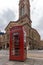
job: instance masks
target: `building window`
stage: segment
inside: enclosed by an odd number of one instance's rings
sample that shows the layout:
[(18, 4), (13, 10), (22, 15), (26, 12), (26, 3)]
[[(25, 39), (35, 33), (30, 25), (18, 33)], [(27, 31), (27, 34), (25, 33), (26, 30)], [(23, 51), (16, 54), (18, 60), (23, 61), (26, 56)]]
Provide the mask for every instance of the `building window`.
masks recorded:
[(28, 8), (28, 14), (30, 18), (30, 10)]
[(7, 40), (9, 40), (9, 34), (7, 34)]
[(30, 36), (30, 28), (29, 30), (29, 38)]
[(25, 6), (21, 7), (20, 12), (20, 16), (23, 16), (24, 14), (24, 7)]

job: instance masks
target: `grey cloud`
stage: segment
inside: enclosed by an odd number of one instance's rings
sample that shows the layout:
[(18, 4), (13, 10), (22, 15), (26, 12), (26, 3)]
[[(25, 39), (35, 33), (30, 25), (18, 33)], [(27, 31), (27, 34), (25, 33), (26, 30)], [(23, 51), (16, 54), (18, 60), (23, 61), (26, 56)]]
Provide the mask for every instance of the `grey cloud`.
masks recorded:
[(8, 9), (7, 11), (4, 11), (3, 15), (4, 19), (8, 21), (13, 20), (14, 20), (15, 16), (14, 12), (12, 10)]
[(43, 15), (38, 22), (39, 22), (37, 26), (34, 27), (38, 30), (38, 31), (41, 36), (41, 39), (43, 39)]
[(2, 15), (1, 13), (0, 20), (0, 30), (2, 30), (6, 27), (9, 22), (15, 20), (16, 16), (15, 18), (15, 15), (13, 11), (9, 9), (6, 10), (4, 10)]
[(38, 0), (33, 0), (33, 3), (32, 0), (31, 1), (31, 16), (33, 27), (38, 31), (41, 36), (41, 39), (43, 39), (43, 7), (42, 0), (40, 1), (41, 0), (36, 1)]
[(43, 31), (43, 15), (40, 19), (39, 23), (36, 27), (42, 31)]

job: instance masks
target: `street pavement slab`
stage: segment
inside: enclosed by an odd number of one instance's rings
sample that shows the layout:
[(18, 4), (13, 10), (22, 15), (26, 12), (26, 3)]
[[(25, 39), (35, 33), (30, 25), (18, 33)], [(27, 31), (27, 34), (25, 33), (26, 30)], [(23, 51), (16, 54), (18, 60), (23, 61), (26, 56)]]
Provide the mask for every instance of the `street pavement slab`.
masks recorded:
[[(33, 52), (29, 51), (28, 54), (26, 61), (22, 62), (18, 61), (10, 61), (9, 58), (9, 51), (5, 50), (1, 50), (3, 51), (0, 51), (0, 65), (43, 65), (43, 58), (38, 57), (38, 58), (35, 56), (31, 57), (29, 54), (29, 53), (34, 54), (39, 54), (39, 53), (38, 51), (38, 53), (36, 52), (35, 52), (31, 51)], [(43, 52), (40, 52), (41, 54), (42, 53), (43, 54)], [(29, 58), (29, 56), (30, 56), (30, 57)], [(43, 55), (42, 55), (42, 56), (43, 56)]]
[(27, 58), (27, 60), (23, 62), (17, 61), (10, 61), (8, 57), (4, 57), (0, 59), (0, 65), (43, 65), (43, 60), (41, 59), (39, 59)]

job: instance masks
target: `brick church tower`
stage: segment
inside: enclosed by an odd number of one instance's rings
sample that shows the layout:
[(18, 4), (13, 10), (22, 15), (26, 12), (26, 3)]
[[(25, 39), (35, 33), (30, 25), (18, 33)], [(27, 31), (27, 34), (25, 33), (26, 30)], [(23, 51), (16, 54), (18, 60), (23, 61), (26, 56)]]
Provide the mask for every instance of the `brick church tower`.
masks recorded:
[[(19, 5), (19, 23), (21, 26), (22, 24), (26, 32), (26, 42), (27, 46), (32, 48), (31, 42), (32, 42), (31, 38), (32, 38), (31, 32), (32, 34), (31, 29), (31, 22), (32, 24), (30, 17), (30, 5), (29, 0), (20, 0)], [(30, 45), (31, 45), (31, 46), (30, 47)]]

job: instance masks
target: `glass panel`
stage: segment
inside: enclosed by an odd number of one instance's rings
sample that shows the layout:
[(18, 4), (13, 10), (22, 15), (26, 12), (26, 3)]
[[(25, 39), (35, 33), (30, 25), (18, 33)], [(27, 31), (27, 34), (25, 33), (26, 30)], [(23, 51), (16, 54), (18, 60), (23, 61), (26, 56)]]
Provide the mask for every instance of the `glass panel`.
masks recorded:
[(12, 42), (13, 46), (12, 44), (12, 51), (13, 49), (12, 55), (18, 56), (19, 54), (20, 56), (20, 44), (19, 39), (20, 41), (19, 34), (20, 33), (13, 33)]

